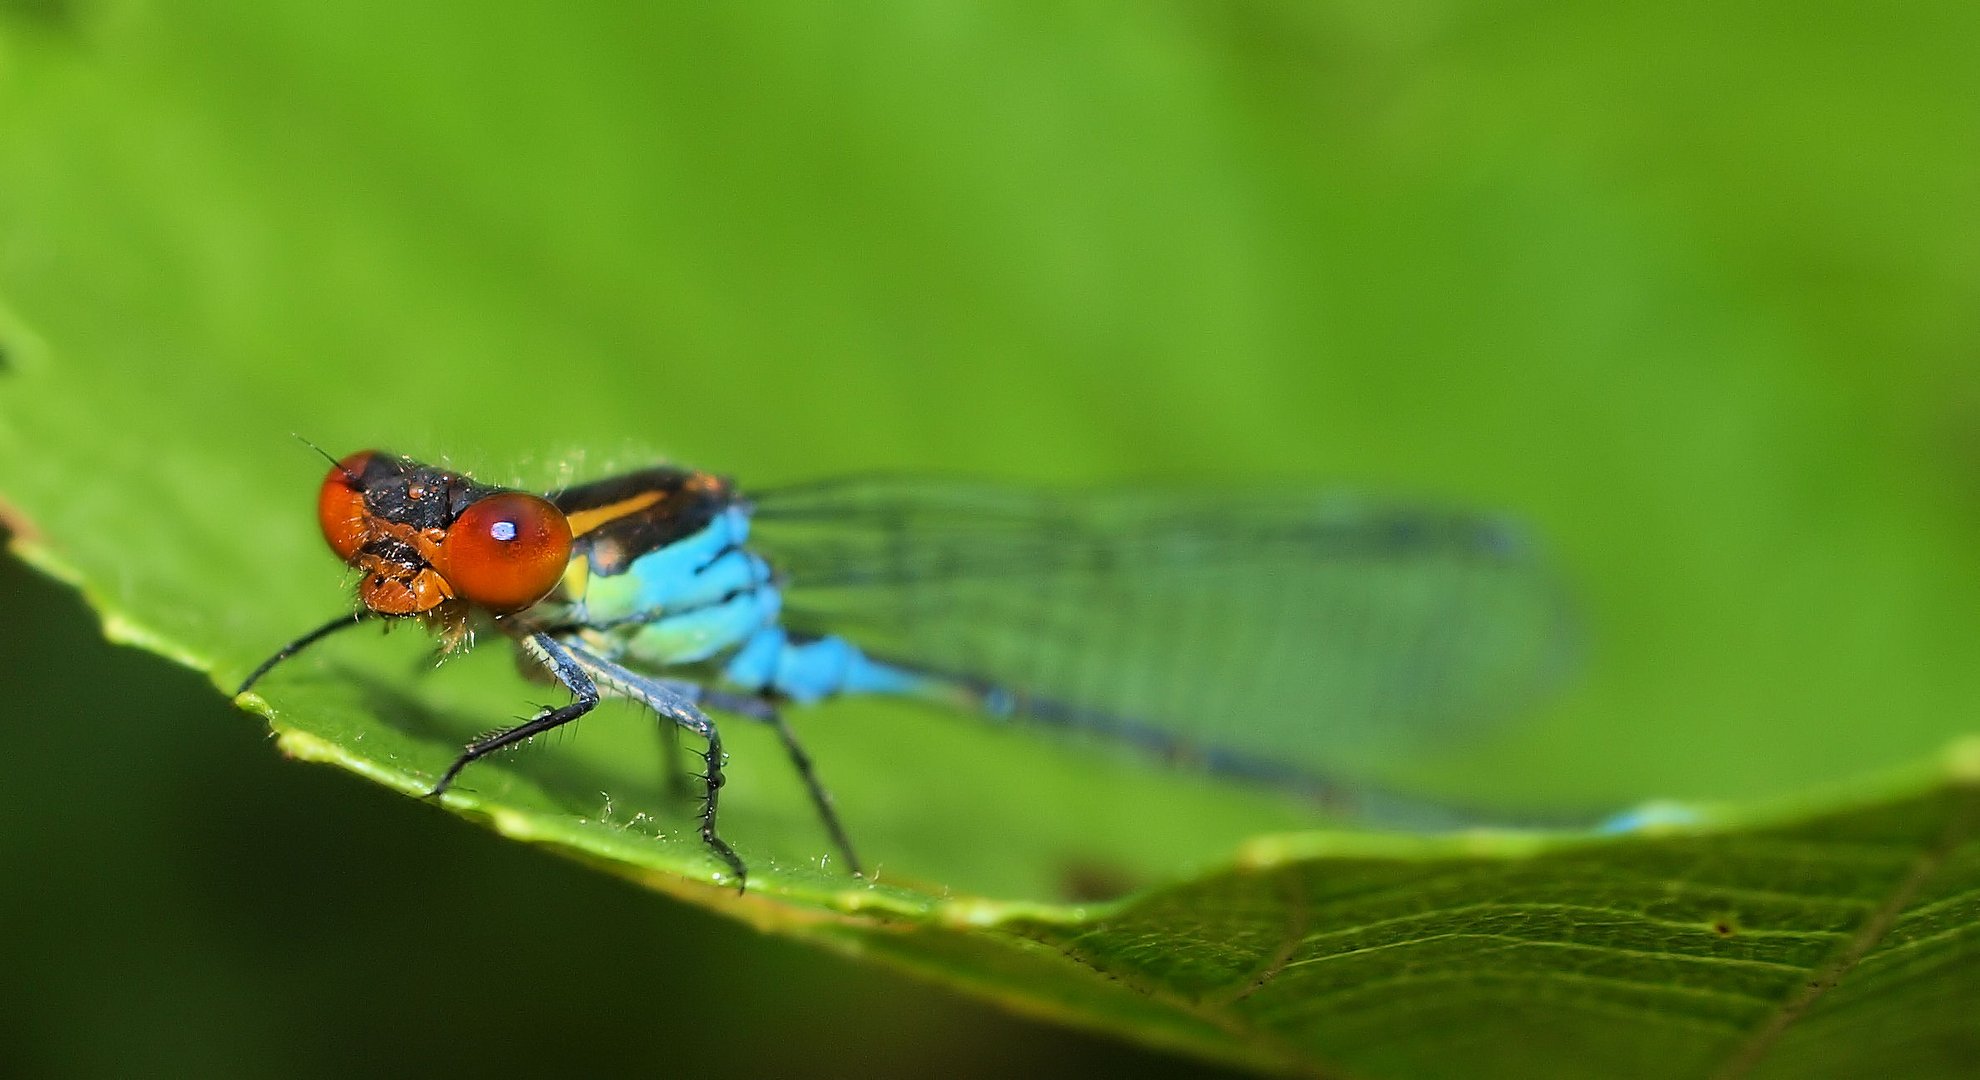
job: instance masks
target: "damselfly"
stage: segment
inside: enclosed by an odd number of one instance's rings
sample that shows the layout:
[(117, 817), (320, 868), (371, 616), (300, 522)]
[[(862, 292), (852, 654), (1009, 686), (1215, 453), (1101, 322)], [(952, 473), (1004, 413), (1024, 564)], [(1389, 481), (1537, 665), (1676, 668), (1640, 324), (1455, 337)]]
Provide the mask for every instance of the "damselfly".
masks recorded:
[(783, 708), (837, 695), (896, 695), (963, 712), (1098, 735), (1166, 761), (1307, 794), (1348, 813), (1428, 820), (1335, 775), (1370, 746), (1412, 736), (1442, 737), (1524, 706), (1552, 681), (1573, 649), (1569, 621), (1552, 579), (1517, 529), (1495, 517), (1334, 496), (1241, 493), (1027, 492), (961, 482), (884, 478), (838, 481), (745, 496), (724, 477), (662, 465), (536, 496), (387, 453), (366, 450), (334, 463), (319, 489), (319, 523), (332, 550), (358, 572), (358, 608), (286, 645), (245, 679), (243, 693), (280, 662), (334, 632), (377, 619), (420, 619), (454, 649), (477, 621), (502, 633), (573, 694), (573, 700), (469, 743), (431, 788), (440, 795), (474, 761), (580, 718), (608, 695), (633, 700), (703, 741), (699, 836), (741, 883), (745, 864), (716, 830), (725, 759), (715, 713), (761, 721), (778, 734), (832, 840), (855, 874), (861, 863)]

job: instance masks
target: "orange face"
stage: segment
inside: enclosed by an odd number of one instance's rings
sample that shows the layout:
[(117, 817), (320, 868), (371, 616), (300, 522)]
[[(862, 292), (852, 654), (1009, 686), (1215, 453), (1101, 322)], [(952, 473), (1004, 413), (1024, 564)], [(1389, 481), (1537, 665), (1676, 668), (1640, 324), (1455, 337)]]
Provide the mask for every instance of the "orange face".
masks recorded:
[(464, 476), (377, 451), (363, 451), (344, 458), (325, 477), (318, 496), (319, 525), (333, 552), (363, 573), (358, 595), (368, 609), (389, 616), (427, 613), (452, 599), (501, 615), (533, 606), (555, 587), (569, 559), (572, 534), (564, 515), (554, 505), (535, 495), (478, 484)]

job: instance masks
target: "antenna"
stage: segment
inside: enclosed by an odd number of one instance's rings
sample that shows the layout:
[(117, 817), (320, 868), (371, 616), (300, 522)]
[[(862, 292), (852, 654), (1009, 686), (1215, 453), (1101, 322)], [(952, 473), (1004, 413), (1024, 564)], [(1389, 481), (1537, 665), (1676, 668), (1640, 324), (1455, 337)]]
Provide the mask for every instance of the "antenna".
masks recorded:
[(296, 439), (325, 459), (335, 468), (344, 474), (354, 487), (358, 486), (360, 482), (360, 477), (344, 466), (342, 462), (300, 434), (292, 432), (292, 437)]

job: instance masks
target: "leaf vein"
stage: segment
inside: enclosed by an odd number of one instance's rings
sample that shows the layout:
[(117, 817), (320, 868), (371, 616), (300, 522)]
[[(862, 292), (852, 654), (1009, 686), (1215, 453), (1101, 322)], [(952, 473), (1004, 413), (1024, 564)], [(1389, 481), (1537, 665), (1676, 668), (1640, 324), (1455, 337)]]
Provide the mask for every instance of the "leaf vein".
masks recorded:
[(1959, 802), (1939, 839), (1915, 857), (1908, 871), (1895, 882), (1889, 896), (1865, 921), (1858, 933), (1846, 944), (1832, 962), (1791, 995), (1787, 996), (1715, 1074), (1719, 1080), (1735, 1080), (1752, 1072), (1793, 1025), (1806, 1014), (1823, 995), (1842, 981), (1888, 934), (1904, 912), (1904, 907), (1943, 866), (1971, 832), (1976, 815), (1980, 815), (1980, 788), (1962, 787), (1956, 789)]

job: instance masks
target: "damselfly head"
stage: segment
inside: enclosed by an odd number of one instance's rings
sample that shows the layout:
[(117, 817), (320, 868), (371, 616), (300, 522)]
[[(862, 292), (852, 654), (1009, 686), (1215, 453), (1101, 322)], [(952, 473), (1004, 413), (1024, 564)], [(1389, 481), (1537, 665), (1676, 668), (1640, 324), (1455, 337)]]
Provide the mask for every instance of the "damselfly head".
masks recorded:
[(562, 512), (539, 496), (478, 483), (463, 475), (380, 451), (367, 449), (338, 460), (322, 481), (318, 502), (319, 524), (332, 551), (363, 574), (358, 587), (359, 600), (371, 611), (388, 616), (425, 615), (454, 600), (501, 615), (529, 607), (548, 594), (562, 576), (569, 557), (572, 532)]

